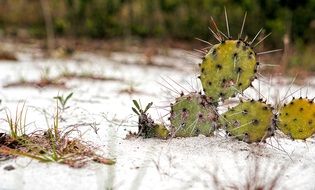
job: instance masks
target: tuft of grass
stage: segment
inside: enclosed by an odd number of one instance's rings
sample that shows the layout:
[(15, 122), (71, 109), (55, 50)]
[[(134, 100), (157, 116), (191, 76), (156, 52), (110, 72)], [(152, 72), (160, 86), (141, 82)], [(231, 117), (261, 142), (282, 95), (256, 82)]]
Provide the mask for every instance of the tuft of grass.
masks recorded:
[(74, 132), (80, 132), (75, 126), (71, 128), (67, 128), (63, 130), (60, 130), (60, 123), (59, 102), (57, 99), (56, 104), (56, 112), (54, 115), (52, 126), (47, 130), (43, 131), (34, 132), (28, 135), (25, 132), (25, 128), (26, 114), (23, 114), (25, 109), (23, 104), (22, 110), (17, 111), (17, 116), (14, 120), (8, 113), (7, 115), (8, 119), (7, 119), (11, 129), (10, 135), (2, 134), (0, 141), (0, 157), (18, 156), (22, 156), (37, 160), (41, 162), (54, 162), (68, 165), (72, 167), (78, 168), (82, 167), (88, 163), (88, 161), (93, 161), (98, 163), (110, 165), (115, 164), (114, 160), (106, 158), (96, 153), (96, 147), (86, 143), (79, 138), (70, 138), (70, 135)]
[(11, 112), (7, 109), (5, 109), (6, 120), (5, 118), (5, 120), (9, 127), (10, 131), (9, 131), (11, 138), (16, 139), (25, 135), (26, 133), (26, 123), (27, 109), (25, 109), (25, 102), (24, 102), (21, 109), (20, 110), (18, 105), (15, 112), (15, 116), (12, 116)]
[[(261, 159), (256, 156), (250, 157), (246, 162), (246, 166), (244, 169), (240, 168), (239, 163), (235, 162), (235, 166), (239, 171), (239, 176), (236, 181), (232, 180), (230, 175), (229, 177), (229, 172), (223, 170), (225, 175), (224, 180), (217, 174), (221, 169), (216, 166), (213, 171), (215, 172), (206, 170), (204, 171), (211, 181), (200, 181), (209, 188), (210, 186), (214, 189), (221, 190), (229, 189), (234, 190), (240, 190), (238, 189), (247, 190), (269, 190), (288, 189), (284, 185), (282, 181), (286, 171), (290, 168), (286, 165), (278, 165), (274, 163), (268, 163), (265, 165), (263, 164)], [(195, 179), (200, 179), (199, 177)]]

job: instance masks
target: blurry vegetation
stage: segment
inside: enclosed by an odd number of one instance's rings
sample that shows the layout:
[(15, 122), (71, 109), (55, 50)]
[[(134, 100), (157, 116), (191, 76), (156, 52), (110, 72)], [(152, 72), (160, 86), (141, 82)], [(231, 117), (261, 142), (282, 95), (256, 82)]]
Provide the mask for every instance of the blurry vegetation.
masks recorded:
[[(246, 10), (248, 15), (245, 27), (246, 34), (252, 38), (263, 25), (265, 28), (265, 34), (272, 31), (272, 35), (268, 42), (270, 47), (283, 48), (283, 38), (285, 34), (289, 36), (289, 41), (290, 47), (297, 47), (296, 51), (303, 52), (306, 45), (310, 44), (315, 41), (315, 0), (301, 0), (297, 1), (285, 0), (258, 0), (256, 1), (246, 0), (138, 0), (47, 0), (49, 4), (53, 25), (53, 30), (57, 37), (76, 37), (99, 38), (105, 39), (114, 38), (126, 38), (133, 37), (184, 40), (191, 40), (197, 37), (209, 40), (210, 36), (207, 27), (209, 24), (210, 16), (213, 16), (222, 30), (225, 31), (224, 8), (227, 7), (230, 23), (231, 32), (235, 38), (240, 29), (243, 16)], [(45, 22), (40, 0), (0, 0), (0, 30), (3, 35), (30, 37), (46, 37)], [(294, 64), (301, 61), (299, 57), (289, 64)]]

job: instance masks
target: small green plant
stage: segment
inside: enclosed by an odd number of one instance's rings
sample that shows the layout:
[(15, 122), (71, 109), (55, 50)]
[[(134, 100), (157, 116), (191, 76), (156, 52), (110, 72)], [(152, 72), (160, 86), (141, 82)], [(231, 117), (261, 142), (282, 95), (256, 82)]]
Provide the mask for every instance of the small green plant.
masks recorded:
[(10, 135), (13, 139), (17, 139), (22, 136), (26, 134), (26, 123), (27, 109), (25, 109), (25, 104), (24, 102), (21, 109), (19, 109), (19, 106), (17, 106), (15, 114), (15, 116), (12, 116), (11, 112), (9, 110), (5, 109), (6, 120), (5, 120), (9, 127), (10, 131)]
[(7, 113), (7, 119), (9, 126), (11, 129), (10, 135), (3, 134), (1, 135), (0, 152), (0, 156), (25, 156), (43, 162), (55, 162), (69, 165), (69, 166), (78, 168), (83, 166), (90, 160), (92, 160), (99, 163), (111, 165), (116, 162), (101, 156), (95, 153), (94, 147), (84, 142), (80, 139), (70, 138), (69, 135), (78, 130), (74, 127), (69, 129), (60, 130), (59, 100), (56, 100), (56, 112), (54, 115), (52, 127), (49, 127), (48, 130), (39, 133), (40, 131), (31, 133), (30, 135), (25, 134), (25, 128), (26, 114), (24, 114), (24, 104), (22, 110), (17, 111), (17, 117), (14, 119)]
[(138, 131), (137, 136), (141, 136), (145, 138), (157, 137), (160, 138), (167, 138), (169, 134), (169, 132), (166, 127), (162, 124), (156, 124), (152, 118), (148, 115), (147, 111), (152, 107), (153, 103), (153, 102), (148, 103), (144, 110), (140, 105), (140, 103), (135, 100), (133, 100), (134, 107), (132, 107), (133, 112), (138, 115)]
[(67, 103), (72, 96), (73, 96), (73, 92), (72, 92), (67, 95), (61, 95), (61, 96), (59, 95), (53, 98), (55, 99), (59, 102), (60, 106), (57, 107), (60, 108), (63, 112), (64, 110), (69, 108), (69, 106), (67, 106)]

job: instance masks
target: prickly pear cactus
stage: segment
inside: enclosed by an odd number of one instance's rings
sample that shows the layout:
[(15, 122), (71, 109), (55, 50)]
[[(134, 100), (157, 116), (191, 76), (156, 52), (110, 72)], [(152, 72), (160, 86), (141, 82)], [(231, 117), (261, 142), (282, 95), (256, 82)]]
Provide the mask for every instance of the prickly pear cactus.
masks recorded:
[(250, 86), (251, 82), (255, 79), (255, 75), (257, 71), (256, 55), (253, 49), (246, 43), (240, 40), (227, 40), (215, 45), (214, 45), (206, 55), (203, 60), (202, 64), (200, 65), (201, 73), (200, 78), (205, 94), (210, 97), (216, 102), (220, 98), (223, 100), (236, 95), (238, 93), (243, 91)]
[(169, 132), (167, 128), (162, 124), (156, 124), (154, 128), (153, 129), (153, 135), (151, 136), (158, 138), (167, 139), (169, 135)]
[(304, 98), (300, 98), (298, 99), (293, 99), (289, 104), (285, 105), (281, 108), (280, 108), (278, 124), (278, 128), (285, 134), (290, 136), (291, 138), (296, 139), (303, 139), (303, 140), (311, 136), (315, 133), (315, 105), (313, 101)]
[(262, 141), (269, 136), (273, 134), (273, 128), (272, 124), (273, 118), (272, 108), (268, 105), (261, 101), (256, 101), (252, 100), (247, 102), (242, 102), (235, 107), (230, 109), (225, 113), (224, 113), (220, 119), (220, 123), (224, 126), (226, 130), (230, 135), (234, 136), (239, 139), (249, 143)]
[(173, 135), (179, 137), (185, 137), (196, 136), (200, 134), (207, 136), (211, 135), (214, 131), (216, 122), (218, 118), (215, 108), (210, 102), (206, 96), (196, 93), (189, 93), (191, 94), (181, 96), (181, 97), (177, 98), (175, 103), (171, 105), (171, 113), (170, 120), (172, 128)]
[(169, 135), (169, 132), (167, 128), (162, 124), (158, 124), (154, 122), (154, 121), (147, 112), (151, 107), (153, 104), (153, 102), (149, 103), (144, 109), (141, 107), (139, 102), (135, 100), (133, 100), (134, 107), (132, 107), (133, 112), (138, 115), (138, 134), (137, 132), (136, 136), (141, 136), (145, 138), (150, 138), (154, 137), (166, 139)]

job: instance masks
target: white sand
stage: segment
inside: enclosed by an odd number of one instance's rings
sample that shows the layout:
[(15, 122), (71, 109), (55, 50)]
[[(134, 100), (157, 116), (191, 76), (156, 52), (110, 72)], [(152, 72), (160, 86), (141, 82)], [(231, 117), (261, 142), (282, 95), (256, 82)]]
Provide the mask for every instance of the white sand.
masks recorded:
[[(82, 169), (74, 169), (67, 166), (53, 163), (46, 164), (24, 158), (0, 162), (0, 190), (43, 189), (73, 189), (78, 190), (99, 189), (213, 189), (218, 185), (213, 182), (212, 175), (216, 175), (224, 186), (236, 184), (240, 189), (246, 183), (248, 176), (253, 176), (255, 161), (254, 156), (258, 157), (262, 183), (272, 179), (277, 174), (277, 170), (282, 166), (286, 168), (281, 176), (278, 189), (315, 189), (315, 139), (311, 138), (304, 142), (291, 140), (278, 134), (275, 138), (267, 140), (268, 144), (250, 145), (224, 136), (219, 132), (213, 137), (198, 137), (166, 140), (150, 139), (139, 139), (123, 140), (128, 130), (137, 131), (136, 122), (137, 118), (131, 111), (132, 99), (140, 99), (143, 105), (151, 101), (155, 102), (155, 107), (149, 111), (153, 118), (159, 119), (167, 113), (167, 107), (176, 95), (168, 89), (186, 90), (199, 89), (200, 84), (196, 82), (197, 71), (196, 66), (197, 60), (183, 55), (181, 51), (170, 51), (170, 57), (160, 56), (153, 58), (155, 62), (166, 65), (173, 64), (175, 68), (142, 67), (136, 64), (146, 62), (141, 54), (132, 54), (117, 52), (108, 57), (104, 57), (87, 53), (78, 54), (72, 60), (44, 59), (32, 59), (29, 54), (20, 54), (20, 62), (0, 62), (0, 86), (23, 78), (29, 80), (38, 79), (45, 68), (50, 68), (49, 76), (55, 76), (66, 68), (71, 71), (80, 72), (89, 72), (122, 79), (125, 81), (106, 81), (72, 80), (67, 82), (69, 90), (55, 89), (57, 88), (38, 89), (26, 87), (0, 88), (1, 108), (7, 107), (14, 114), (17, 106), (23, 106), (19, 101), (24, 101), (28, 109), (27, 120), (29, 133), (35, 129), (48, 129), (43, 109), (47, 114), (51, 126), (55, 106), (54, 95), (74, 92), (74, 96), (69, 102), (70, 108), (61, 113), (63, 120), (61, 126), (86, 123), (95, 123), (99, 129), (96, 135), (90, 126), (81, 126), (81, 131), (86, 132), (83, 136), (84, 140), (91, 141), (100, 147), (106, 156), (117, 159), (117, 163), (113, 166), (106, 166), (92, 163)], [(311, 83), (309, 87), (300, 91), (298, 86), (287, 87), (288, 81), (282, 84), (275, 84), (276, 78), (272, 78), (274, 85), (256, 81), (254, 85), (270, 103), (275, 102), (276, 97), (284, 98), (286, 91), (290, 94), (297, 90), (294, 96), (315, 96), (315, 86)], [(142, 93), (129, 95), (118, 92), (132, 87)], [(246, 90), (247, 96), (257, 99), (259, 95), (253, 90)], [(0, 120), (0, 131), (7, 131), (8, 129), (4, 121)], [(11, 171), (7, 171), (2, 168), (9, 165), (13, 165), (15, 169)], [(4, 118), (6, 112), (0, 111), (0, 118)], [(171, 83), (172, 88), (162, 78)], [(167, 115), (162, 119), (167, 123)], [(172, 79), (179, 84), (173, 83)]]

